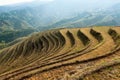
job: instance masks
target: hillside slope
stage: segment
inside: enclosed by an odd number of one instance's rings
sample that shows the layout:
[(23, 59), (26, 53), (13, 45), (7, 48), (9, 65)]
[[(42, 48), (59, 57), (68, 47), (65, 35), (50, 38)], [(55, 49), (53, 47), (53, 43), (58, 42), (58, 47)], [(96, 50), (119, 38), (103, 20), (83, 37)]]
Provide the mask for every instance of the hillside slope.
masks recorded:
[(87, 28), (65, 28), (50, 30), (43, 32), (37, 33), (27, 37), (16, 43), (16, 44), (0, 50), (0, 80), (109, 80), (119, 80), (120, 78), (120, 74), (119, 76), (120, 70), (120, 31), (120, 27), (91, 27)]
[[(39, 3), (35, 2), (37, 4), (27, 4), (16, 6), (6, 6), (0, 7), (0, 31), (2, 26), (2, 28), (17, 29), (25, 29), (31, 27), (36, 28), (40, 30), (53, 28), (56, 27), (75, 27), (96, 26), (116, 26), (120, 25), (120, 15), (119, 17), (120, 11), (120, 4), (116, 4), (108, 8), (98, 9), (94, 9), (94, 8), (89, 10), (89, 7), (88, 10), (84, 9), (86, 10), (82, 11), (77, 8), (79, 6), (73, 6), (73, 3), (71, 3), (71, 6), (66, 6), (69, 4), (65, 4), (59, 3), (62, 1), (56, 1), (57, 3), (52, 2), (54, 3), (43, 4), (43, 5)], [(79, 10), (77, 11), (73, 11), (77, 9)], [(74, 7), (75, 7), (76, 8), (71, 8)], [(78, 3), (77, 5), (79, 5)]]
[[(25, 36), (35, 31), (40, 31), (47, 30), (52, 28), (65, 27), (77, 27), (94, 26), (119, 26), (120, 24), (120, 15), (119, 17), (120, 11), (120, 4), (115, 4), (113, 7), (111, 4), (111, 7), (103, 9), (95, 9), (82, 11), (77, 8), (78, 6), (77, 7), (73, 6), (73, 3), (69, 3), (72, 5), (70, 6), (66, 6), (70, 4), (66, 4), (60, 3), (61, 1), (57, 0), (57, 4), (56, 2), (46, 4), (42, 4), (38, 2), (40, 1), (34, 3), (17, 5), (7, 6), (0, 6), (0, 48), (5, 46), (3, 44), (3, 42), (7, 43), (12, 41), (17, 38)], [(76, 12), (76, 9), (78, 9), (78, 12)], [(81, 5), (79, 4), (77, 3), (77, 5)], [(63, 3), (64, 1), (64, 0), (62, 1)], [(75, 12), (74, 10), (75, 8)]]
[(97, 11), (92, 10), (94, 11), (88, 11), (81, 13), (76, 16), (72, 18), (70, 18), (64, 19), (54, 23), (54, 24), (48, 26), (51, 27), (62, 27), (60, 26), (65, 27), (76, 27), (80, 26), (78, 27), (91, 26), (119, 26), (120, 25), (119, 21), (120, 22), (119, 16), (120, 18), (119, 14), (120, 14), (119, 10), (115, 8), (115, 10), (109, 9), (111, 10), (108, 9), (99, 11), (95, 10)]

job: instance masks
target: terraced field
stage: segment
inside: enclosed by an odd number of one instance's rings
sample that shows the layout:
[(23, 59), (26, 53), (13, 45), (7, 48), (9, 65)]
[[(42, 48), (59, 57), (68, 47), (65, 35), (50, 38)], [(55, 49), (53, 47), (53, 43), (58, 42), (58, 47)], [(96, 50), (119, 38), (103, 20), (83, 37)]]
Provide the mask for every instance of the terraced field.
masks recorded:
[(0, 80), (120, 80), (120, 27), (93, 27), (89, 28), (68, 28), (56, 29), (38, 33), (34, 34), (15, 43), (15, 44), (1, 50), (0, 51)]

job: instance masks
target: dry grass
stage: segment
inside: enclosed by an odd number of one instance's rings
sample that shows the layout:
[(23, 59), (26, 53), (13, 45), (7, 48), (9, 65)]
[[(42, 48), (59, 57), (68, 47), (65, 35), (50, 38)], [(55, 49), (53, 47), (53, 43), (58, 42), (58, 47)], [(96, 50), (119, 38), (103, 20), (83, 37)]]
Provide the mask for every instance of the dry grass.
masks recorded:
[(119, 38), (120, 32), (120, 28), (118, 27), (93, 27), (91, 28), (73, 28), (69, 29), (69, 28), (51, 30), (44, 32), (34, 34), (20, 41), (13, 45), (1, 50), (0, 53), (0, 80), (5, 80), (3, 79), (10, 80), (24, 80), (22, 79), (29, 80), (109, 80), (119, 80), (120, 78), (120, 74), (119, 76), (120, 70), (119, 71), (120, 57), (120, 36)]

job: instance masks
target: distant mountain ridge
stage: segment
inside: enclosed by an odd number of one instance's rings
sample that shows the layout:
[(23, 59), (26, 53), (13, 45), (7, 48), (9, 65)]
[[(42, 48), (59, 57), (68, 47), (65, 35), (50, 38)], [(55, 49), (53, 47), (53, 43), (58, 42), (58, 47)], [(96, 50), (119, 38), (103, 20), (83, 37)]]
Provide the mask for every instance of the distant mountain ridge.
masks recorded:
[[(26, 6), (21, 5), (19, 5), (23, 7), (16, 6), (12, 6), (8, 8), (8, 6), (2, 7), (0, 7), (0, 30), (2, 35), (4, 35), (3, 31), (4, 32), (8, 34), (7, 32), (13, 32), (15, 34), (14, 32), (18, 31), (19, 32), (26, 30), (31, 32), (27, 34), (29, 34), (35, 31), (38, 31), (47, 30), (51, 28), (66, 27), (77, 27), (94, 26), (119, 26), (120, 24), (120, 15), (119, 17), (120, 12), (119, 8), (119, 4), (117, 4), (107, 9), (101, 9), (89, 11), (86, 11), (75, 14), (77, 13), (75, 13), (73, 14), (68, 11), (62, 12), (64, 11), (62, 10), (60, 11), (58, 10), (62, 8), (56, 8), (55, 9), (53, 5), (52, 7), (52, 4), (56, 5), (56, 3), (42, 4), (40, 6), (38, 2), (37, 6), (30, 5), (24, 5)], [(13, 38), (9, 40), (12, 40), (16, 38)], [(2, 38), (3, 36), (0, 35)], [(35, 4), (34, 2), (33, 4)], [(63, 12), (63, 14), (61, 13)], [(1, 39), (0, 41), (2, 41)]]
[[(62, 13), (64, 14), (61, 14), (62, 10), (61, 9), (61, 13), (59, 10), (53, 8), (52, 4), (55, 5), (54, 3), (40, 5), (39, 3), (34, 6), (29, 4), (29, 5), (22, 6), (24, 5), (16, 6), (17, 7), (10, 6), (12, 7), (8, 9), (8, 7), (0, 7), (0, 11), (4, 11), (0, 13), (0, 25), (1, 23), (1, 22), (6, 25), (6, 24), (11, 25), (15, 28), (18, 27), (18, 26), (21, 27), (22, 28), (26, 26), (27, 27), (40, 28), (38, 29), (49, 26), (50, 27), (55, 27), (60, 26), (58, 27), (64, 26), (75, 27), (79, 25), (80, 27), (89, 26), (102, 26), (100, 25), (105, 26), (103, 25), (113, 26), (120, 25), (119, 22), (120, 21), (119, 18), (120, 17), (119, 15), (120, 11), (118, 10), (119, 8), (119, 4), (117, 4), (107, 9), (87, 11), (86, 12), (82, 12), (75, 14), (71, 13), (71, 15), (65, 12), (68, 12), (66, 11)], [(18, 24), (19, 22), (19, 25), (17, 26), (16, 24)], [(35, 4), (36, 3), (31, 3), (31, 4)], [(51, 12), (52, 7), (53, 9)], [(68, 14), (68, 16), (65, 15)], [(57, 10), (56, 12), (54, 11)], [(10, 20), (13, 19), (15, 20)], [(50, 11), (49, 9), (50, 7)], [(6, 12), (7, 11), (9, 12)]]
[(103, 10), (98, 11), (100, 10), (97, 11), (90, 11), (84, 12), (72, 18), (65, 19), (57, 22), (49, 26), (52, 27), (62, 27), (60, 26), (65, 27), (78, 27), (93, 26), (119, 26), (120, 24), (120, 15), (119, 17), (120, 11), (119, 12), (118, 7), (112, 6), (113, 7)]

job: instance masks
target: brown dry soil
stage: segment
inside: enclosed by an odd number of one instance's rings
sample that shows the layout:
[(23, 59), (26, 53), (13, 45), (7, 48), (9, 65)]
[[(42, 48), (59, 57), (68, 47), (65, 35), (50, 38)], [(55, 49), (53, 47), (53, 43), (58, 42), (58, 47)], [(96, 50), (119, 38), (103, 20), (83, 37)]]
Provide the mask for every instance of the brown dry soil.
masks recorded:
[(104, 27), (98, 27), (78, 28), (65, 28), (49, 30), (44, 32), (36, 33), (23, 39), (20, 41), (8, 47), (1, 50), (0, 51), (0, 80), (120, 80), (120, 27), (108, 27), (102, 26)]

